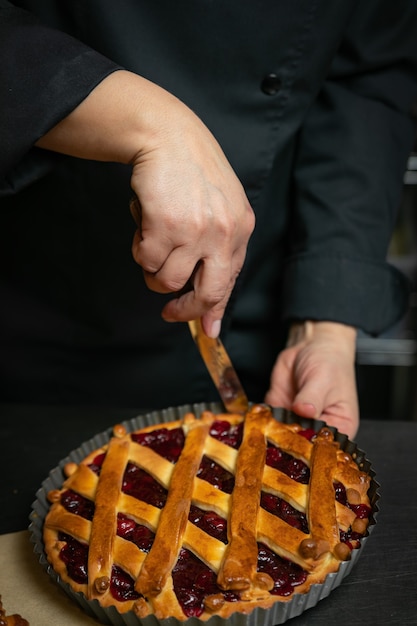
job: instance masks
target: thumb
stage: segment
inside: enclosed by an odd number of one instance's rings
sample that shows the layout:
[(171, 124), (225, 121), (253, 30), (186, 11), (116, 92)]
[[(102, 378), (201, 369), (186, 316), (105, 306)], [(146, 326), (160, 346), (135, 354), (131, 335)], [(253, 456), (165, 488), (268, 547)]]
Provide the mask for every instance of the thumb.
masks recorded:
[(292, 404), (291, 410), (302, 417), (319, 418), (323, 412), (324, 404), (323, 398), (319, 391), (315, 385), (309, 385), (307, 382), (296, 395)]

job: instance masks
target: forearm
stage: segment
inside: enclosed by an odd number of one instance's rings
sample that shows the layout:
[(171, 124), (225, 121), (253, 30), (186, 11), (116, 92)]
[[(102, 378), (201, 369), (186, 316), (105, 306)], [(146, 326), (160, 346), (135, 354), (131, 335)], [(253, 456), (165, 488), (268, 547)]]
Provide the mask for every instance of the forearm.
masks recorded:
[(81, 158), (103, 161), (113, 161), (123, 163), (132, 163), (140, 151), (141, 146), (150, 146), (158, 135), (164, 134), (164, 120), (170, 120), (173, 116), (184, 114), (185, 109), (191, 115), (190, 111), (171, 94), (144, 78), (127, 71), (121, 70), (114, 72), (104, 79), (71, 113), (39, 139), (36, 144), (39, 147)]
[[(166, 106), (174, 106), (175, 98), (162, 89), (145, 79), (130, 72), (119, 70), (107, 77), (66, 117), (36, 142), (36, 146), (77, 157), (102, 161), (114, 161), (122, 163), (131, 163), (138, 151), (139, 146), (147, 142), (153, 120), (152, 116), (163, 119)], [(150, 111), (150, 103), (158, 106)]]

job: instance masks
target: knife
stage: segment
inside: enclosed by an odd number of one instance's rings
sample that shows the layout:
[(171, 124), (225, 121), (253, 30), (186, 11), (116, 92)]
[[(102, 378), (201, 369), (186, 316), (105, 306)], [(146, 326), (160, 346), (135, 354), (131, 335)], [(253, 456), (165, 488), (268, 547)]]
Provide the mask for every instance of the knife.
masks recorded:
[(209, 372), (227, 411), (231, 413), (245, 414), (248, 409), (248, 399), (246, 395), (235, 370), (223, 344), (219, 338), (214, 339), (207, 336), (204, 331), (201, 323), (201, 319), (196, 319), (188, 322), (191, 334), (199, 350), (201, 356)]

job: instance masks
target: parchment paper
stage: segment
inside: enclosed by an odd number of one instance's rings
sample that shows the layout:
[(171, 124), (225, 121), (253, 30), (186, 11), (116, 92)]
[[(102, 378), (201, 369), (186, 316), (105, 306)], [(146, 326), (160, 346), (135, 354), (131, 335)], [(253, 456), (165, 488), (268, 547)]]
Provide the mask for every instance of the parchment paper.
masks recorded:
[(29, 538), (29, 531), (0, 535), (0, 594), (7, 615), (18, 613), (28, 621), (31, 626), (97, 626), (99, 622), (85, 614), (77, 604), (72, 602), (62, 590), (48, 575), (38, 562), (38, 558), (33, 552), (33, 545)]

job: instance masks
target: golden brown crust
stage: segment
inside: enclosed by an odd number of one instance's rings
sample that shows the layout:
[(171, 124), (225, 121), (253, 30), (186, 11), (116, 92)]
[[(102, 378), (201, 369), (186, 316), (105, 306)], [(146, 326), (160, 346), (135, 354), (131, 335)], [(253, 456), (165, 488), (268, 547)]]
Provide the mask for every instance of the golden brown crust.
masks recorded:
[(270, 414), (266, 409), (261, 408), (248, 414), (246, 418), (243, 440), (239, 450), (235, 473), (235, 485), (232, 495), (228, 520), (228, 536), (229, 540), (218, 576), (218, 583), (222, 589), (246, 590), (253, 585), (259, 586), (256, 581), (256, 573), (258, 554), (256, 528), (259, 506), (259, 498), (262, 485), (262, 477), (265, 463), (266, 449), (266, 441), (264, 433)]
[[(189, 413), (181, 420), (146, 427), (140, 432), (152, 432), (159, 428), (182, 428), (186, 436), (181, 456), (174, 465), (149, 448), (135, 444), (123, 427), (116, 427), (116, 435), (107, 446), (88, 455), (77, 468), (67, 467), (68, 477), (59, 491), (50, 493), (52, 504), (44, 524), (44, 540), (46, 553), (55, 570), (74, 590), (83, 592), (89, 599), (96, 598), (104, 608), (113, 605), (122, 613), (132, 610), (141, 618), (153, 613), (158, 619), (174, 617), (180, 620), (186, 619), (174, 591), (171, 572), (183, 545), (215, 571), (220, 588), (240, 592), (240, 601), (226, 602), (222, 594), (214, 594), (205, 600), (205, 611), (199, 618), (206, 621), (213, 613), (225, 618), (237, 611), (249, 614), (255, 607), (269, 608), (276, 602), (285, 602), (292, 598), (269, 594), (273, 579), (257, 571), (258, 542), (264, 543), (275, 553), (300, 565), (308, 574), (306, 581), (295, 589), (294, 593), (306, 593), (313, 583), (322, 582), (328, 573), (337, 571), (341, 562), (350, 557), (350, 549), (340, 541), (339, 530), (346, 531), (351, 527), (361, 533), (366, 531), (367, 521), (358, 519), (353, 510), (335, 500), (334, 482), (340, 482), (346, 489), (347, 500), (353, 505), (369, 504), (368, 493), (370, 477), (360, 469), (350, 455), (340, 449), (329, 429), (323, 429), (312, 442), (298, 434), (301, 426), (278, 423), (267, 406), (253, 406), (245, 418), (242, 445), (237, 450), (210, 436), (209, 429), (213, 420), (224, 420), (237, 425), (244, 419), (239, 415), (203, 413), (200, 419)], [(122, 492), (121, 481), (128, 460), (152, 475), (169, 492), (165, 507), (158, 509)], [(75, 583), (69, 576), (59, 554), (64, 543), (57, 539), (60, 530), (89, 545), (88, 585)], [(264, 465), (268, 442), (306, 463), (311, 471), (309, 486), (296, 482), (278, 470)], [(307, 516), (309, 533), (303, 532), (260, 507), (260, 490), (283, 499)], [(147, 555), (134, 544), (118, 536), (116, 518), (120, 511), (156, 533), (151, 550)], [(228, 544), (224, 544), (188, 521), (190, 504), (216, 513), (227, 520)], [(236, 484), (231, 495), (225, 493), (196, 476), (203, 454), (234, 474)], [(121, 602), (114, 599), (109, 588), (111, 569), (114, 564), (123, 568), (134, 580), (140, 599)], [(95, 503), (96, 511), (92, 522), (66, 511), (59, 500), (59, 494), (70, 488)], [(88, 466), (100, 452), (107, 453), (99, 477)]]
[(129, 444), (127, 440), (115, 437), (109, 443), (108, 450), (102, 468), (95, 495), (95, 511), (92, 523), (89, 545), (88, 574), (89, 584), (88, 595), (91, 599), (100, 597), (108, 590), (110, 583), (114, 542), (116, 534), (118, 501), (122, 490), (122, 478), (129, 456)]
[(311, 459), (311, 467), (310, 486), (308, 504), (308, 515), (311, 540), (315, 542), (318, 550), (316, 558), (321, 557), (320, 550), (331, 552), (339, 541), (339, 530), (334, 501), (335, 497), (333, 481), (337, 460), (337, 445), (318, 435), (314, 444)]

